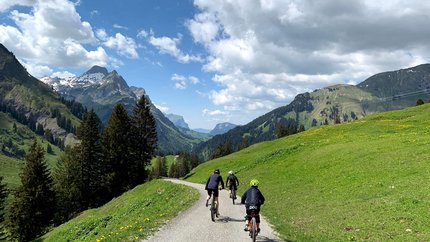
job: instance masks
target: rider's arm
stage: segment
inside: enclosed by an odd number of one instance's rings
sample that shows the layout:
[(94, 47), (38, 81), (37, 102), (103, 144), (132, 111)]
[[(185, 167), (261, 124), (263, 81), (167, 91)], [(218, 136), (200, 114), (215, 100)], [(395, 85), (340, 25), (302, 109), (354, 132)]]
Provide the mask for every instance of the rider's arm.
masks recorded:
[(221, 176), (220, 175), (221, 185), (222, 185), (222, 189), (225, 189), (224, 182)]
[(245, 191), (241, 198), (241, 204), (245, 204), (245, 203), (247, 196), (247, 191)]
[(261, 194), (261, 190), (259, 193), (260, 197), (260, 205), (263, 205), (265, 201), (265, 199), (262, 193)]
[(208, 190), (208, 185), (210, 181), (210, 177), (209, 177), (205, 186), (205, 190)]
[(237, 177), (235, 177), (237, 184), (238, 187), (239, 185), (239, 181)]

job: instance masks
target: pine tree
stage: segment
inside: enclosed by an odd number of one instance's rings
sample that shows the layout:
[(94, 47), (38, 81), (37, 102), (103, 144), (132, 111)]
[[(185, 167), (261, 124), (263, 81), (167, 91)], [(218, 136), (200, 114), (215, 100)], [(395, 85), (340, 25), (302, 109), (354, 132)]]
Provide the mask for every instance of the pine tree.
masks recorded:
[(424, 101), (420, 98), (416, 100), (416, 106), (423, 105), (424, 103)]
[(53, 151), (51, 146), (48, 142), (47, 147), (47, 149), (46, 150), (48, 154), (53, 154)]
[(151, 177), (154, 178), (166, 177), (167, 175), (167, 170), (166, 157), (164, 157), (158, 156), (155, 162), (152, 172)]
[(130, 132), (131, 124), (127, 112), (122, 104), (116, 105), (112, 114), (111, 115), (103, 135), (104, 162), (108, 167), (108, 172), (112, 177), (109, 187), (112, 189), (113, 196), (119, 195), (132, 187), (130, 177), (133, 177), (133, 171), (130, 169), (133, 168), (131, 161), (133, 160), (130, 154), (131, 150)]
[(60, 224), (68, 220), (78, 213), (86, 208), (82, 203), (84, 195), (82, 191), (83, 184), (82, 183), (81, 163), (79, 157), (79, 146), (72, 147), (67, 147), (63, 155), (58, 162), (53, 175), (54, 181), (54, 189), (57, 196), (57, 209), (55, 217), (55, 223)]
[(150, 104), (146, 98), (142, 96), (136, 105), (133, 111), (132, 122), (132, 132), (133, 136), (131, 138), (132, 142), (133, 158), (134, 164), (132, 164), (133, 169), (130, 175), (130, 179), (132, 186), (137, 185), (142, 183), (146, 180), (148, 176), (145, 168), (150, 162), (155, 152), (157, 141), (157, 136), (155, 120), (150, 110)]
[(100, 133), (102, 128), (100, 119), (97, 116), (93, 109), (91, 111), (85, 114), (84, 115), (83, 119), (78, 131), (78, 138), (81, 142), (79, 146), (79, 155), (81, 171), (81, 183), (82, 187), (80, 189), (83, 195), (82, 200), (82, 204), (84, 208), (97, 206), (104, 203), (106, 198), (106, 184), (103, 176), (106, 172), (106, 168), (102, 162), (102, 152), (101, 137)]
[(55, 195), (52, 186), (52, 180), (48, 168), (44, 159), (44, 150), (35, 139), (26, 158), (26, 164), (21, 175), (21, 185), (17, 190), (15, 194), (15, 199), (11, 207), (10, 218), (10, 228), (13, 235), (15, 237), (20, 241), (28, 241), (42, 234), (51, 221), (55, 210)]

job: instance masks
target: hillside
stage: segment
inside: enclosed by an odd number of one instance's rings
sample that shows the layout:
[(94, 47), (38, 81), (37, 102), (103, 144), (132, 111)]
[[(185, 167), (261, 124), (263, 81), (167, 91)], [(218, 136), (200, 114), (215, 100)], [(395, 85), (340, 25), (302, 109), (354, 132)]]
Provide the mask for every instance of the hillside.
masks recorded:
[(252, 177), (260, 180), (260, 187), (266, 198), (266, 203), (262, 208), (262, 212), (280, 233), (285, 240), (302, 241), (430, 241), (428, 208), (430, 199), (428, 188), (430, 184), (428, 177), (430, 156), (428, 151), (430, 143), (429, 119), (430, 103), (406, 109), (370, 115), (360, 120), (336, 125), (316, 127), (304, 132), (283, 138), (253, 145), (236, 153), (204, 163), (193, 170), (187, 180), (203, 184), (215, 168), (219, 168), (225, 178), (227, 171), (235, 170), (242, 185), (238, 187), (241, 195)]
[(380, 73), (370, 77), (356, 86), (340, 84), (319, 89), (312, 92), (297, 95), (290, 104), (278, 108), (257, 118), (245, 125), (237, 127), (222, 135), (200, 144), (195, 149), (195, 153), (200, 154), (205, 161), (211, 158), (217, 146), (224, 144), (228, 142), (233, 150), (237, 150), (243, 145), (245, 138), (250, 145), (263, 141), (275, 139), (278, 125), (290, 126), (293, 130), (303, 125), (305, 129), (315, 126), (347, 122), (364, 117), (373, 113), (401, 109), (416, 105), (416, 100), (420, 98), (426, 102), (430, 99), (430, 63), (400, 70)]
[(363, 117), (369, 113), (363, 103), (378, 103), (378, 99), (369, 93), (351, 85), (336, 85), (316, 90), (310, 93), (298, 94), (290, 104), (277, 108), (266, 114), (257, 118), (245, 125), (239, 126), (230, 130), (226, 133), (216, 136), (209, 140), (200, 144), (195, 148), (195, 152), (201, 155), (205, 161), (210, 158), (216, 147), (220, 144), (229, 143), (233, 150), (237, 150), (239, 146), (243, 144), (245, 137), (249, 144), (253, 144), (264, 141), (276, 139), (276, 127), (280, 124), (293, 127), (297, 131), (300, 125), (304, 125), (305, 129), (315, 126), (326, 124), (333, 124), (337, 119), (340, 122), (348, 122)]
[[(19, 173), (24, 165), (24, 157), (35, 137), (46, 152), (48, 143), (52, 149), (52, 153), (45, 153), (45, 158), (48, 164), (51, 168), (55, 167), (57, 161), (63, 152), (60, 148), (48, 142), (41, 137), (37, 135), (26, 126), (21, 124), (15, 120), (8, 114), (0, 112), (0, 166), (0, 176), (3, 176), (6, 184), (11, 188), (17, 187), (20, 183)], [(13, 127), (15, 123), (16, 128)]]
[(79, 125), (80, 120), (74, 115), (69, 107), (63, 102), (58, 94), (51, 89), (51, 87), (31, 76), (15, 57), (12, 53), (7, 50), (4, 46), (0, 44), (0, 111), (10, 113), (18, 121), (27, 125), (35, 130), (41, 125), (42, 129), (41, 134), (49, 130), (57, 144), (71, 144), (75, 141), (75, 137), (71, 131)]
[(50, 232), (37, 241), (101, 241), (105, 240), (110, 241), (137, 241), (145, 238), (152, 234), (168, 220), (174, 217), (181, 211), (189, 207), (198, 199), (199, 195), (197, 191), (191, 188), (159, 180), (155, 180), (150, 182), (140, 185), (107, 203), (101, 207), (85, 211), (75, 218), (60, 226), (55, 228)]

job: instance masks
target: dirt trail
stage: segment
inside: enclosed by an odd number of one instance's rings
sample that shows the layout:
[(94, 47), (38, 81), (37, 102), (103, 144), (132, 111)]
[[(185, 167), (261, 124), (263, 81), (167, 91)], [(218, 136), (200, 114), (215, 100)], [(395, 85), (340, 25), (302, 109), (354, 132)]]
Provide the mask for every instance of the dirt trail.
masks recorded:
[[(244, 227), (244, 218), (245, 210), (244, 205), (233, 205), (232, 201), (229, 197), (228, 191), (224, 190), (220, 191), (220, 216), (213, 222), (211, 222), (209, 208), (205, 206), (206, 191), (204, 189), (204, 185), (192, 183), (180, 180), (172, 179), (165, 179), (169, 181), (186, 185), (195, 188), (200, 191), (200, 199), (192, 207), (180, 214), (175, 218), (170, 221), (159, 230), (156, 234), (145, 241), (158, 242), (162, 241), (169, 242), (173, 241), (178, 242), (182, 242), (218, 241), (227, 242), (232, 241), (236, 242), (245, 241), (251, 241), (248, 233), (243, 231)], [(261, 216), (261, 232), (258, 236), (256, 241), (265, 242), (281, 241), (275, 234), (265, 219)], [(236, 202), (241, 203), (239, 198)]]

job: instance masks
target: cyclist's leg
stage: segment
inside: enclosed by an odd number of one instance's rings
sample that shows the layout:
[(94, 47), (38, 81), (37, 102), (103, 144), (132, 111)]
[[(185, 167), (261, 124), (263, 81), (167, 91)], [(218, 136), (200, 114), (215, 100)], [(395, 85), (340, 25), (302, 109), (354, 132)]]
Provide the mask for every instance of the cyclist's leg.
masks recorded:
[(219, 198), (218, 200), (219, 193), (217, 188), (216, 191), (215, 189), (213, 195), (216, 203), (216, 207), (217, 215), (219, 215)]
[(243, 230), (248, 231), (249, 229), (249, 223), (251, 219), (251, 211), (247, 209), (246, 209), (245, 224), (245, 229)]
[(261, 232), (260, 231), (260, 214), (259, 216), (260, 209), (257, 209), (256, 221), (257, 225), (256, 223), (257, 229), (257, 233)]
[(207, 190), (208, 196), (207, 194), (206, 202), (205, 206), (208, 207), (208, 204), (211, 197), (212, 191), (213, 190), (209, 189)]

